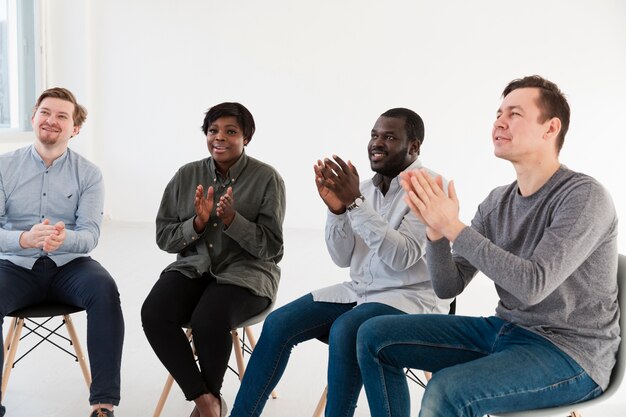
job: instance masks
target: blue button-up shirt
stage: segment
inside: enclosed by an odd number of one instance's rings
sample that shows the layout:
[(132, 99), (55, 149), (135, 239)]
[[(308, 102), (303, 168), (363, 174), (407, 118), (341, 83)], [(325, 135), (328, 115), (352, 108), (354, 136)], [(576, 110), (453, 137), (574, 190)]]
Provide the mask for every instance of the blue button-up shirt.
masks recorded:
[[(69, 149), (48, 167), (32, 145), (0, 155), (0, 259), (6, 259), (17, 265), (30, 269), (39, 257), (48, 256), (59, 266), (81, 256), (86, 256), (97, 244), (103, 215), (104, 187), (101, 172), (96, 165)], [(40, 248), (22, 248), (19, 243), (20, 235), (37, 223), (41, 223), (45, 219), (49, 219), (51, 225), (59, 221), (64, 222), (66, 229), (66, 238), (60, 248), (51, 253), (46, 253)]]

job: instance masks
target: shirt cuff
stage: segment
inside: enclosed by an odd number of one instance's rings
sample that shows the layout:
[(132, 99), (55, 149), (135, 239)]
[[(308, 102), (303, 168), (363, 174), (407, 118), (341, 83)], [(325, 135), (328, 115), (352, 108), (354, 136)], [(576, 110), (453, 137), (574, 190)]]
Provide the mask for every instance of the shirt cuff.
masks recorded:
[(184, 240), (188, 244), (191, 242), (196, 242), (204, 231), (200, 234), (196, 233), (194, 227), (194, 223), (195, 215), (183, 223), (182, 231)]
[(20, 235), (25, 231), (6, 231), (2, 233), (5, 235), (4, 240), (2, 246), (6, 248), (6, 252), (16, 253), (24, 249), (19, 245)]

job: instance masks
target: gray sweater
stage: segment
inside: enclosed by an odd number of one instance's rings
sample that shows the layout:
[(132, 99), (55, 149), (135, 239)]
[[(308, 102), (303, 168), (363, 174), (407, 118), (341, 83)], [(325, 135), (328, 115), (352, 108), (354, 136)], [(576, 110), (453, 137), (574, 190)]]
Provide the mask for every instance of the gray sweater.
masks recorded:
[(449, 298), (460, 294), (479, 270), (494, 282), (500, 299), (495, 315), (545, 337), (573, 358), (604, 391), (607, 386), (620, 340), (617, 276), (617, 218), (613, 202), (607, 192), (595, 179), (562, 167), (532, 196), (524, 197), (519, 194), (517, 182), (495, 189), (480, 205), (470, 227), (466, 227), (455, 240), (451, 257), (449, 243), (445, 238), (429, 243), (427, 249), (427, 261), (437, 296)]

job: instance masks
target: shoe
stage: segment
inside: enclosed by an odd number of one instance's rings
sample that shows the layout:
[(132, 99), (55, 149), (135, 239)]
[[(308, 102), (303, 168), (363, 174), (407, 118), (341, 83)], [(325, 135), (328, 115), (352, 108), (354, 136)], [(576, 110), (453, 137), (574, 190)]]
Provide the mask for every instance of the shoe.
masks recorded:
[(193, 410), (190, 416), (191, 417), (198, 417), (200, 416), (199, 411), (195, 405)]
[(228, 409), (228, 408), (224, 399), (221, 395), (220, 397), (221, 407), (220, 413), (220, 417), (226, 417)]
[(114, 413), (113, 410), (111, 410), (104, 408), (98, 408), (91, 413), (90, 417), (114, 417)]

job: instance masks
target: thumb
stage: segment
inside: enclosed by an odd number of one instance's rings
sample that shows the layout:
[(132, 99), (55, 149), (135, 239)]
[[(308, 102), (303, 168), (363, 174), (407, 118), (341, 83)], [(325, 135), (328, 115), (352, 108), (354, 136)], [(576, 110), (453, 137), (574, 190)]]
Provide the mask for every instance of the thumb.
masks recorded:
[(50, 223), (49, 219), (44, 219), (42, 223), (42, 224), (47, 225)]
[(60, 231), (64, 229), (65, 227), (65, 226), (64, 222), (60, 221), (55, 224), (55, 228)]

